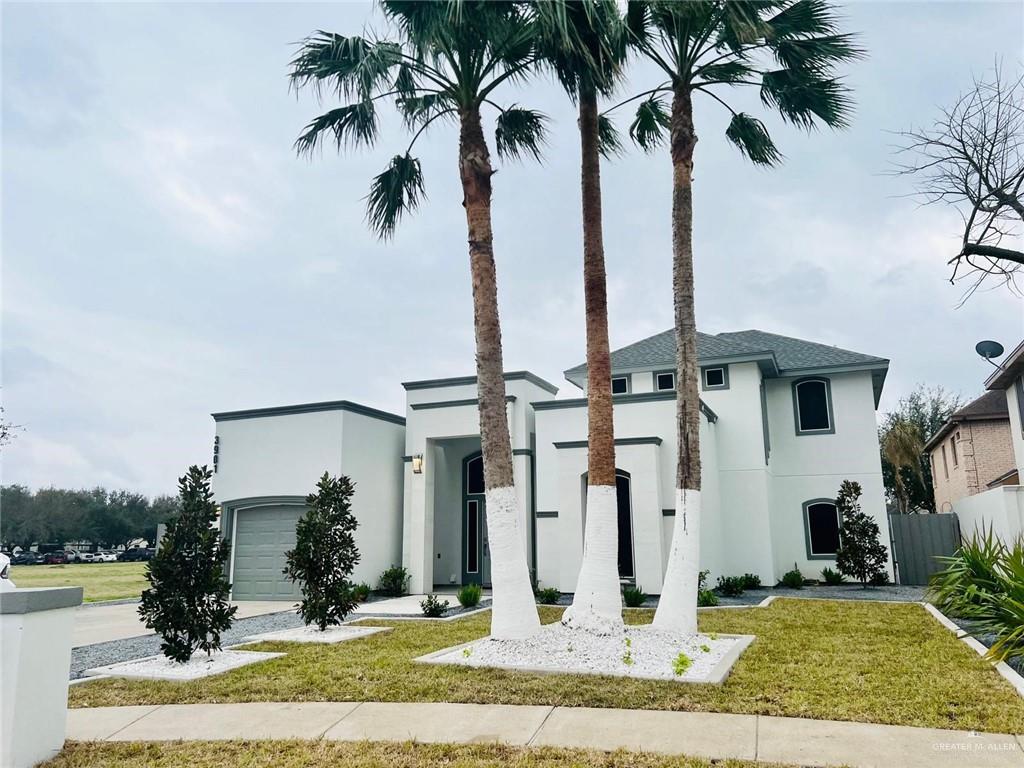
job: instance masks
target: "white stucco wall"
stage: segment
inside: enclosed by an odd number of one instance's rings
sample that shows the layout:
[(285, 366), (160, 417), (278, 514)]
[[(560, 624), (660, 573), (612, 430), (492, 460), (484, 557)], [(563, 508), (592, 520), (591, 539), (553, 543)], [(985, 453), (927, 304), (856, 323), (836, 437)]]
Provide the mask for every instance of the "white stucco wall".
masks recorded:
[(988, 530), (1009, 546), (1019, 537), (1024, 536), (1024, 485), (997, 487), (976, 495), (964, 497), (953, 503), (953, 510), (959, 519), (962, 539), (969, 539), (976, 533), (982, 534)]
[(1024, 433), (1022, 427), (1020, 414), (1021, 410), (1016, 387), (1012, 385), (1006, 389), (1006, 396), (1009, 415), (1014, 456), (1020, 477), (1024, 479)]

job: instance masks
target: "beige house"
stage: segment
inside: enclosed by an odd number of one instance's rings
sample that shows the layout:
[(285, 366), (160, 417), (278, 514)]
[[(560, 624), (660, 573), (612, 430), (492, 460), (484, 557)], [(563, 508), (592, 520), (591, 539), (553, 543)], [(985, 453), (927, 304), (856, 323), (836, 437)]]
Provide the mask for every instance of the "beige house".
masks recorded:
[(936, 508), (940, 512), (951, 512), (954, 504), (965, 497), (972, 496), (1002, 485), (1019, 485), (1019, 480), (1014, 451), (1006, 390), (993, 388), (955, 413), (924, 447), (930, 458)]

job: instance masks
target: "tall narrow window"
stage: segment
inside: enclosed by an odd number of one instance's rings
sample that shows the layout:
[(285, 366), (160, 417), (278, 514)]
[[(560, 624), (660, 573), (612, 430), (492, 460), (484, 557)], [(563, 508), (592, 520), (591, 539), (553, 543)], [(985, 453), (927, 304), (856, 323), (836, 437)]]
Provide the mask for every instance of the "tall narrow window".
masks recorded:
[(956, 433), (950, 441), (951, 450), (953, 462), (953, 467), (958, 467), (958, 454), (957, 443), (959, 439), (959, 433)]
[(1018, 411), (1020, 422), (1021, 435), (1024, 436), (1024, 374), (1015, 381), (1015, 387)]
[(948, 480), (949, 476), (949, 469), (948, 465), (947, 454), (945, 445), (942, 445), (941, 448), (942, 457), (944, 473), (944, 477)]
[(479, 573), (479, 502), (475, 500), (468, 500), (466, 507), (467, 518), (466, 523), (466, 573)]
[(840, 525), (838, 512), (835, 501), (820, 499), (804, 503), (805, 527), (808, 557), (812, 559), (834, 557), (838, 550), (840, 541), (839, 534)]
[(794, 383), (794, 403), (797, 434), (834, 433), (833, 412), (830, 391), (830, 384), (828, 379), (806, 379)]

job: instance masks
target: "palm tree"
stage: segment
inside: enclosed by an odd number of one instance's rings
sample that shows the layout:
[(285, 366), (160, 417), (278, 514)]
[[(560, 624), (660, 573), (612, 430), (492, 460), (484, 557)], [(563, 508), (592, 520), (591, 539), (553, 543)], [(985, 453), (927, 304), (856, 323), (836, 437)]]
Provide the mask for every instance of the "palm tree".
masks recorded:
[[(664, 82), (626, 101), (641, 100), (629, 133), (644, 149), (653, 150), (668, 133), (673, 172), (672, 224), (674, 313), (677, 354), (677, 427), (676, 520), (662, 595), (654, 621), (655, 626), (685, 633), (695, 633), (700, 514), (701, 465), (699, 447), (699, 406), (692, 240), (692, 175), (697, 135), (693, 119), (693, 96), (706, 95), (732, 115), (725, 136), (753, 163), (771, 166), (783, 159), (761, 120), (732, 108), (720, 94), (724, 87), (759, 86), (762, 105), (778, 112), (783, 119), (808, 130), (820, 123), (834, 128), (846, 125), (851, 105), (845, 89), (833, 75), (836, 64), (861, 56), (851, 34), (840, 34), (834, 10), (826, 0), (762, 0), (757, 2), (646, 0), (630, 1), (626, 17), (635, 49), (659, 69)], [(667, 111), (665, 97), (672, 98)]]
[(541, 0), (537, 5), (543, 58), (578, 107), (578, 124), (581, 141), (581, 181), (583, 237), (583, 272), (586, 324), (588, 424), (588, 468), (583, 560), (572, 603), (561, 619), (565, 625), (599, 633), (622, 631), (622, 604), (619, 582), (616, 477), (605, 261), (603, 244), (600, 163), (601, 152), (615, 149), (602, 143), (602, 119), (598, 110), (598, 96), (611, 93), (626, 54), (624, 27), (614, 0)]
[(882, 440), (882, 450), (886, 460), (893, 466), (893, 478), (900, 514), (907, 514), (910, 510), (910, 496), (902, 473), (906, 468), (923, 483), (923, 473), (920, 459), (924, 449), (920, 428), (908, 420), (896, 419), (887, 429)]
[(454, 119), (460, 128), (458, 160), (467, 225), (474, 312), (479, 414), (493, 593), (491, 635), (503, 639), (524, 638), (540, 630), (520, 528), (521, 513), (514, 488), (511, 444), (507, 414), (491, 218), (491, 179), (494, 172), (480, 114), (485, 106), (497, 109), (496, 146), (500, 158), (538, 157), (545, 138), (545, 116), (516, 106), (504, 107), (495, 102), (497, 88), (528, 76), (535, 61), (533, 20), (519, 3), (472, 0), (429, 2), (387, 0), (380, 5), (397, 30), (398, 42), (318, 32), (305, 40), (291, 63), (290, 81), (295, 89), (311, 86), (318, 96), (335, 95), (351, 102), (314, 118), (295, 142), (299, 153), (310, 154), (327, 138), (341, 146), (371, 146), (378, 137), (377, 103), (392, 98), (413, 134), (410, 144), (373, 181), (367, 199), (367, 223), (384, 239), (391, 237), (402, 215), (417, 208), (425, 189), (421, 166), (411, 151), (428, 127), (440, 120)]

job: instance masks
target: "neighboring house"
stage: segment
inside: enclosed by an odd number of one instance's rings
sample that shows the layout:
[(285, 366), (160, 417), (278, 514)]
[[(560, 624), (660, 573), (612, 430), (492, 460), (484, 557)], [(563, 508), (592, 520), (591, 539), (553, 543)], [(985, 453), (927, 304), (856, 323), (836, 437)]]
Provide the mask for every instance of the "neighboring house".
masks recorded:
[(1014, 458), (1010, 424), (1005, 391), (997, 389), (988, 392), (954, 413), (923, 448), (930, 458), (936, 510), (940, 512), (950, 512), (955, 502), (966, 496), (975, 495), (996, 486), (1019, 484), (1016, 463)]
[(953, 500), (952, 506), (958, 517), (962, 535), (970, 537), (975, 531), (990, 530), (1007, 543), (1024, 534), (1024, 488), (1019, 484), (1024, 468), (1024, 342), (1021, 342), (1000, 364), (984, 383), (988, 395), (1005, 403), (1005, 415), (1007, 420), (1010, 449), (1008, 453), (1003, 449), (1000, 460), (1005, 471), (1000, 475), (995, 465), (987, 471), (992, 477), (985, 486), (980, 484), (976, 493)]
[[(356, 482), (357, 543), (363, 556), (354, 577), (373, 583), (384, 568), (401, 562), (410, 571), (412, 592), (428, 592), (434, 585), (490, 582), (475, 376), (407, 382), (405, 418), (343, 401), (215, 414), (219, 458), (213, 487), (223, 508), (222, 531), (234, 541), (231, 571), (235, 599), (291, 599), (296, 593), (280, 573), (303, 500), (323, 471), (349, 474)], [(840, 521), (833, 501), (843, 479), (857, 480), (864, 488), (863, 509), (877, 520), (885, 545), (889, 543), (875, 414), (889, 362), (881, 358), (760, 331), (697, 335), (701, 380), (702, 521), (701, 566), (716, 576), (753, 573), (771, 585), (795, 565), (809, 578), (834, 563)], [(675, 518), (673, 506), (676, 461), (674, 335), (670, 330), (612, 352), (621, 576), (653, 594), (660, 593)], [(557, 387), (522, 370), (505, 374), (516, 486), (523, 514), (521, 529), (525, 551), (540, 584), (572, 591), (582, 558), (585, 517), (587, 414), (585, 397), (556, 399)], [(566, 370), (566, 379), (583, 390), (586, 382), (585, 365)]]

